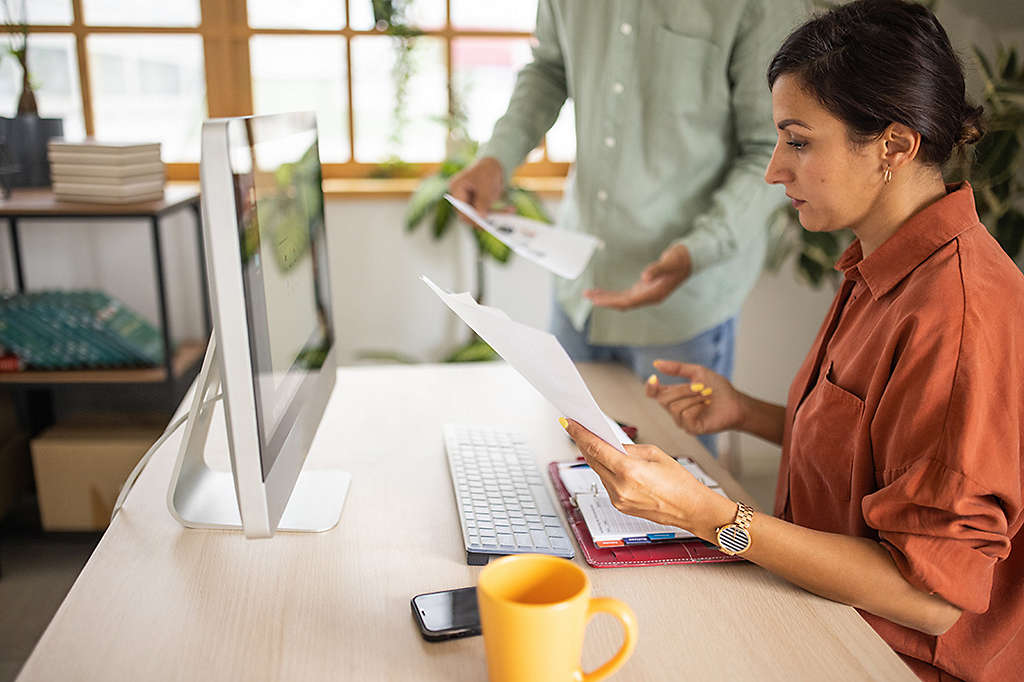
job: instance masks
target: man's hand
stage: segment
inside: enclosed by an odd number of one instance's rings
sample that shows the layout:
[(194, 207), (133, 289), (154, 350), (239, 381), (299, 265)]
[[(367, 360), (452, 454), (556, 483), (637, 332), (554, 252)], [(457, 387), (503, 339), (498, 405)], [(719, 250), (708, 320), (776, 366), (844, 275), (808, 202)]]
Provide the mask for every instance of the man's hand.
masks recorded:
[(656, 261), (645, 268), (639, 281), (627, 290), (616, 292), (598, 289), (590, 289), (583, 293), (596, 306), (626, 310), (646, 305), (659, 303), (669, 296), (674, 290), (692, 274), (692, 263), (688, 249), (684, 245), (678, 244), (667, 248)]
[(449, 191), (452, 196), (471, 205), (481, 216), (486, 216), (490, 211), (493, 204), (501, 197), (504, 187), (504, 174), (500, 163), (493, 157), (483, 157), (454, 176), (451, 182)]

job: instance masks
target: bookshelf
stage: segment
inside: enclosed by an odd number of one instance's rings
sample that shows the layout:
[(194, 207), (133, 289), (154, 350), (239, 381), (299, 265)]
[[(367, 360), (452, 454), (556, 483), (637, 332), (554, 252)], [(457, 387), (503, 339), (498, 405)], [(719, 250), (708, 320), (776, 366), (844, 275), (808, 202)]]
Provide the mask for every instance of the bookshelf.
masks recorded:
[[(165, 351), (173, 347), (166, 295), (166, 284), (159, 224), (161, 218), (174, 211), (189, 210), (194, 214), (201, 283), (201, 301), (207, 338), (211, 329), (202, 234), (199, 189), (195, 184), (168, 184), (161, 199), (127, 204), (108, 204), (58, 201), (51, 188), (15, 189), (9, 198), (0, 200), (0, 219), (8, 221), (16, 291), (23, 292), (26, 288), (19, 234), (26, 219), (103, 221), (126, 220), (142, 221), (150, 230), (160, 328)], [(76, 384), (120, 384), (165, 385), (169, 390), (171, 399), (176, 401), (194, 376), (205, 352), (205, 339), (179, 342), (174, 353), (165, 352), (165, 361), (161, 367), (133, 369), (110, 368), (104, 369), (49, 371), (28, 371), (0, 373), (0, 385), (44, 388)]]

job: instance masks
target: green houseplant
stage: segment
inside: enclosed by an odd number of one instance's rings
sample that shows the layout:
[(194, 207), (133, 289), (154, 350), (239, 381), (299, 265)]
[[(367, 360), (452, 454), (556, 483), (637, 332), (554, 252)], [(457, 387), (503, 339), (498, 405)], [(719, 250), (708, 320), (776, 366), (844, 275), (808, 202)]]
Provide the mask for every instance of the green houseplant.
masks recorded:
[[(449, 154), (441, 164), (438, 172), (424, 179), (413, 194), (407, 206), (405, 224), (407, 232), (415, 231), (421, 224), (429, 222), (434, 240), (442, 239), (456, 222), (456, 213), (450, 203), (442, 198), (448, 192), (451, 180), (456, 174), (475, 160), (479, 144), (470, 138), (466, 130), (464, 116), (458, 111), (449, 118)], [(483, 304), (486, 294), (485, 262), (488, 258), (500, 263), (507, 263), (512, 254), (510, 248), (483, 230), (466, 227), (472, 231), (476, 246), (474, 299)], [(502, 198), (503, 205), (495, 208), (513, 211), (522, 216), (548, 223), (552, 222), (536, 194), (511, 182)], [(483, 341), (474, 334), (470, 341), (446, 358), (452, 362), (490, 360), (496, 358), (496, 353)]]
[(1024, 146), (1024, 69), (1017, 48), (998, 45), (996, 49), (995, 59), (990, 61), (978, 48), (974, 47), (974, 56), (984, 83), (985, 135), (972, 152), (954, 159), (950, 166), (948, 176), (952, 179), (965, 179), (971, 182), (979, 216), (1009, 256), (1017, 258), (1024, 243), (1024, 183), (1021, 171)]

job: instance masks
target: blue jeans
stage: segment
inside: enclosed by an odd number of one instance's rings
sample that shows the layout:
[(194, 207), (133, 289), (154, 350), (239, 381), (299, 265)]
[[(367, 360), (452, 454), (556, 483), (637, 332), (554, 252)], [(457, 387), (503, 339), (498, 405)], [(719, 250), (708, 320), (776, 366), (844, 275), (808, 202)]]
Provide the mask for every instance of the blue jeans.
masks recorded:
[[(734, 362), (735, 340), (735, 317), (682, 343), (652, 346), (607, 346), (590, 344), (587, 340), (590, 323), (588, 319), (582, 332), (575, 330), (557, 301), (553, 307), (551, 330), (574, 362), (618, 362), (626, 366), (643, 380), (655, 372), (662, 383), (680, 383), (689, 379), (667, 375), (654, 371), (653, 360), (663, 359), (702, 365), (731, 380)], [(717, 458), (717, 433), (698, 436), (699, 441)]]

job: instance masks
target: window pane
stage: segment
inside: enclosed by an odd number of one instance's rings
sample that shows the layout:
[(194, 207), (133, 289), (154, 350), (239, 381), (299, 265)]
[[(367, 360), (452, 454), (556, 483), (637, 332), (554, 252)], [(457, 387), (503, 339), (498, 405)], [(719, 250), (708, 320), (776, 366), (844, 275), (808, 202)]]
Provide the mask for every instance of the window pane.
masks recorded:
[(96, 137), (113, 141), (161, 141), (164, 162), (198, 161), (200, 127), (207, 114), (202, 45), (199, 35), (91, 35), (87, 40)]
[(493, 29), (534, 32), (537, 9), (537, 0), (488, 0), (484, 2), (477, 0), (451, 0), (452, 24), (457, 28)]
[(316, 111), (319, 136), (320, 158), (326, 162), (343, 162), (349, 159), (346, 70), (344, 38), (331, 36), (254, 36), (250, 43), (254, 113), (262, 114), (286, 111), (311, 110)]
[[(427, 30), (442, 28), (445, 22), (445, 14), (444, 0), (414, 0), (408, 8), (406, 20), (410, 25)], [(372, 7), (372, 0), (349, 0), (350, 24), (351, 28), (358, 30), (369, 30), (374, 28), (374, 17)]]
[(396, 156), (410, 162), (440, 161), (443, 157), (446, 130), (443, 120), (447, 113), (447, 93), (443, 40), (424, 37), (416, 39), (409, 60), (412, 70), (408, 80), (404, 124), (397, 123), (395, 113), (395, 85), (392, 73), (398, 41), (390, 37), (358, 36), (352, 39), (354, 117), (356, 142), (355, 156), (358, 162), (380, 162)]
[[(30, 34), (28, 45), (29, 67), (40, 115), (44, 117), (63, 118), (64, 136), (74, 139), (84, 137), (84, 122), (82, 112), (76, 53), (73, 36), (60, 34)], [(0, 115), (14, 117), (21, 92), (22, 75), (15, 59), (2, 59), (0, 63)]]
[[(261, 28), (339, 29), (344, 27), (345, 21), (344, 0), (290, 0), (286, 3), (279, 0), (247, 0), (249, 26)], [(369, 4), (370, 0), (353, 0), (354, 4)]]
[(567, 101), (564, 105), (556, 122), (546, 136), (548, 157), (550, 161), (561, 162), (575, 162), (576, 146), (574, 112), (572, 101)]
[[(73, 18), (71, 0), (32, 0), (26, 4), (28, 24), (65, 25), (70, 25)], [(20, 2), (7, 3), (18, 8)], [(19, 10), (15, 10), (15, 17), (18, 18)]]
[(484, 143), (490, 138), (495, 123), (507, 109), (518, 71), (531, 60), (529, 39), (462, 38), (452, 40), (452, 55), (454, 88), (467, 118), (467, 128), (471, 138)]
[(85, 23), (91, 25), (116, 26), (198, 26), (200, 21), (199, 0), (132, 0), (128, 3), (124, 0), (83, 0), (84, 18)]

